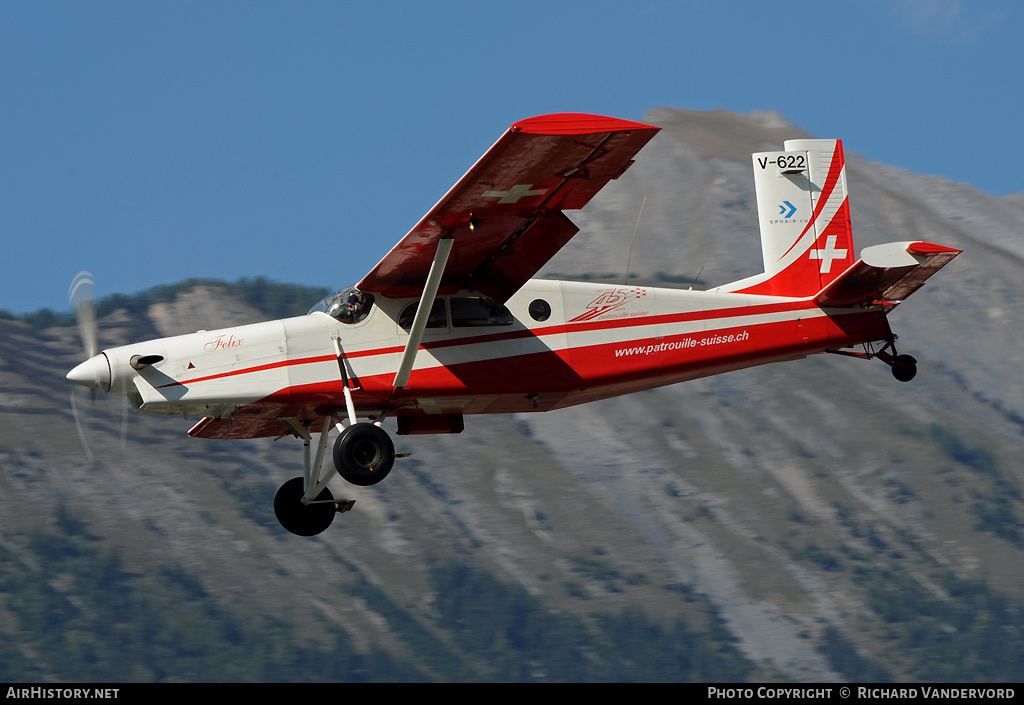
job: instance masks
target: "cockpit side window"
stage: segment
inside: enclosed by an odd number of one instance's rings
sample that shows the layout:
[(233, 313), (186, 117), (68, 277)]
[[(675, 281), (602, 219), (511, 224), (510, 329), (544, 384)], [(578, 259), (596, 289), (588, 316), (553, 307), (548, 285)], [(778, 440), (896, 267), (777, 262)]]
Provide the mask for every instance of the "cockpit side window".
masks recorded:
[[(426, 327), (428, 328), (446, 328), (448, 324), (444, 298), (436, 298), (431, 308)], [(413, 302), (404, 308), (399, 317), (399, 326), (408, 331), (411, 329), (417, 310), (419, 302)]]
[(342, 323), (349, 324), (357, 323), (365, 319), (372, 309), (374, 299), (373, 295), (363, 292), (350, 287), (327, 296), (310, 309), (309, 313), (320, 312), (326, 313)]
[(487, 297), (480, 296), (476, 297), (454, 297), (450, 298), (452, 325), (456, 327), (507, 326), (513, 324), (513, 316), (506, 307)]

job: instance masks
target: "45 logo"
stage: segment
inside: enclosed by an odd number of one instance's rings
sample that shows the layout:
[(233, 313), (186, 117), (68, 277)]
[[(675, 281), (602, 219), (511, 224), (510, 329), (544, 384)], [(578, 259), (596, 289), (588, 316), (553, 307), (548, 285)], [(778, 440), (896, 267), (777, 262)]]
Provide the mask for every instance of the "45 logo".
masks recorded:
[(631, 301), (647, 296), (647, 290), (641, 287), (622, 287), (603, 291), (596, 299), (587, 304), (585, 312), (569, 320), (568, 322), (580, 322), (594, 319), (612, 311)]

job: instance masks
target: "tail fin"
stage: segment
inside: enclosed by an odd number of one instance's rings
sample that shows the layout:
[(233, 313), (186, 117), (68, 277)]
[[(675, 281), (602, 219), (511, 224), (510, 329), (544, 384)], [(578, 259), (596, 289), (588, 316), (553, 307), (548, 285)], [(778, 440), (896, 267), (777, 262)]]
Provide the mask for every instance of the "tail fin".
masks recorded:
[(752, 280), (743, 292), (783, 296), (808, 296), (820, 292), (855, 261), (842, 144), (841, 140), (800, 139), (784, 142), (785, 151), (752, 154), (765, 274)]

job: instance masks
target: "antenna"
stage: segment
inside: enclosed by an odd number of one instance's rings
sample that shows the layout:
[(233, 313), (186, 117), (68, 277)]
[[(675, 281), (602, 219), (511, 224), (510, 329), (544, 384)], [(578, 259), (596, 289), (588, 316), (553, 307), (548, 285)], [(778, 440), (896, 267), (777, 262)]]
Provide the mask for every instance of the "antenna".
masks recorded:
[(704, 266), (702, 266), (695, 277), (689, 288), (691, 290), (693, 290), (693, 287), (699, 279), (701, 273), (702, 273)]
[(646, 201), (647, 196), (645, 193), (638, 215), (634, 230), (634, 234), (630, 246), (625, 275), (624, 280), (624, 285), (628, 285), (628, 278), (630, 269), (632, 252), (636, 239), (640, 220)]

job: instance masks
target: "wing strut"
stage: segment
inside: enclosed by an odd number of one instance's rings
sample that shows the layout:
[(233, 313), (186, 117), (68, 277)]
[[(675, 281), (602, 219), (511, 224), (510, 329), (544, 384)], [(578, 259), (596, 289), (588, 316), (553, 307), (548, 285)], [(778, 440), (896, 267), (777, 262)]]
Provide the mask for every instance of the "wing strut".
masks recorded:
[(437, 249), (427, 277), (410, 333), (410, 336), (402, 356), (393, 384), (394, 388), (398, 389), (404, 387), (407, 383), (423, 336), (434, 299), (437, 293), (446, 264), (454, 242), (450, 235), (439, 240)]

